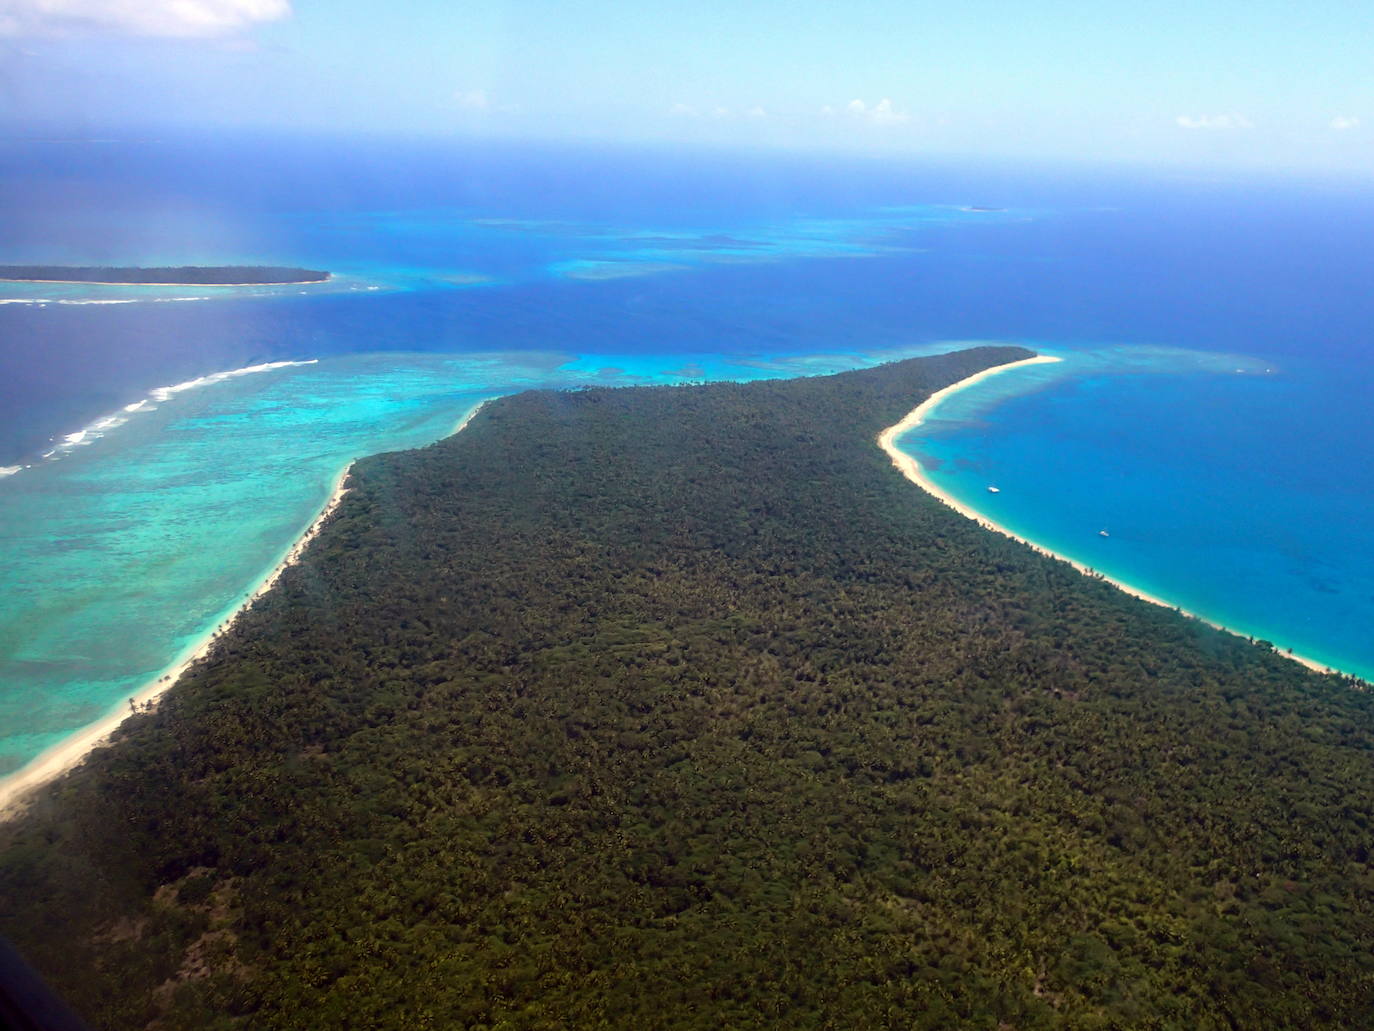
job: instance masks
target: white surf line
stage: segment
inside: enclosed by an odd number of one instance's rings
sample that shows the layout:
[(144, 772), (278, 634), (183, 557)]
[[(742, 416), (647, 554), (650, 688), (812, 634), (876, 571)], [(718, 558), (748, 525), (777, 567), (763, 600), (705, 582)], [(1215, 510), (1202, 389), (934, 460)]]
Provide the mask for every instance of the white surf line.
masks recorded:
[[(230, 615), (187, 647), (173, 664), (137, 691), (126, 701), (121, 701), (106, 716), (66, 737), (12, 774), (0, 780), (0, 821), (8, 820), (23, 811), (32, 792), (79, 765), (93, 750), (108, 743), (119, 726), (136, 711), (143, 711), (151, 707), (193, 666), (207, 655), (216, 641), (231, 629), (240, 616), (277, 583), (285, 571), (297, 562), (342, 500), (348, 489), (346, 482), (354, 464), (351, 460), (335, 479), (330, 495), (304, 532), (292, 545), (271, 571), (254, 586)], [(448, 436), (456, 434), (467, 426), (489, 399), (484, 399), (471, 408)]]
[[(208, 374), (186, 382), (154, 388), (141, 400), (124, 406), (118, 411), (98, 418), (80, 430), (65, 435), (39, 457), (46, 461), (60, 460), (70, 455), (76, 448), (88, 446), (101, 439), (109, 432), (126, 424), (131, 415), (154, 410), (161, 404), (186, 391), (216, 384), (244, 376), (287, 368), (308, 366), (318, 364), (318, 359), (282, 360)], [(30, 468), (30, 464), (3, 467), (0, 477)]]
[[(1214, 628), (1248, 640), (1251, 636), (1193, 612), (1050, 549), (1012, 531), (950, 495), (937, 484), (912, 456), (897, 448), (896, 440), (924, 423), (938, 405), (951, 396), (992, 376), (1024, 367), (1062, 361), (1057, 356), (1039, 355), (1032, 357), (983, 370), (935, 392), (899, 422), (878, 434), (877, 444), (885, 452), (902, 475), (942, 503), (982, 526), (1026, 545), (1038, 553), (1067, 563), (1084, 575), (1102, 580), (1138, 599), (1173, 610)], [(1320, 673), (1342, 673), (1329, 665), (1290, 651), (1276, 649), (1275, 653)]]

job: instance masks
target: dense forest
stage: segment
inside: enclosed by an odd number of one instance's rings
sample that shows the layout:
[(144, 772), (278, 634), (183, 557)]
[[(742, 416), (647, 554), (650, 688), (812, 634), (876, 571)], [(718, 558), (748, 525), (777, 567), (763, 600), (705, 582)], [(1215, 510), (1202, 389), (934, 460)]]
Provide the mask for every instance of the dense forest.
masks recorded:
[(1354, 681), (1311, 673), (1272, 651), (1143, 602), (958, 516), (900, 477), (873, 440), (933, 390), (1027, 351), (984, 348), (828, 377), (735, 385), (523, 393), (488, 404), (461, 434), (421, 450), (360, 460), (342, 503), (304, 557), (162, 701), (0, 831), (0, 926), (91, 1023), (103, 1028), (1281, 1028), (1369, 1027), (1374, 1009), (1374, 700)]
[(1, 265), (0, 281), (56, 282), (145, 285), (272, 285), (326, 281), (331, 276), (327, 271), (288, 267), (256, 266), (110, 267), (79, 266)]

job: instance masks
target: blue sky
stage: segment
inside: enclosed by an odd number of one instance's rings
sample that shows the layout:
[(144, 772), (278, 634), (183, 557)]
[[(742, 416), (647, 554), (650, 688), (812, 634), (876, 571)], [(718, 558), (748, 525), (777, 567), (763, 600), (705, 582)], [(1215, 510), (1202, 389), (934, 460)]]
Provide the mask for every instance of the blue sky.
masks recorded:
[(1266, 165), (1365, 170), (1374, 158), (1374, 4), (1354, 2), (1079, 2), (835, 2), (760, 0), (618, 3), (601, 0), (525, 0), (521, 3), (337, 0), (0, 0), (0, 121), (27, 131), (97, 132), (180, 124), (555, 138), (601, 138), (990, 156)]

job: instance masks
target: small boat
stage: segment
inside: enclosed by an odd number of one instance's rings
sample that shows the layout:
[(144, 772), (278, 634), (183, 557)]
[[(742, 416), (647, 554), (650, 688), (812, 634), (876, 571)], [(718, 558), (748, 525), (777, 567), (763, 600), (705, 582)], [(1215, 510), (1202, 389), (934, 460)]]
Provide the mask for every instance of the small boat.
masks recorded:
[(1110, 536), (1106, 528), (1099, 530), (1099, 536), (1106, 538)]
[(1000, 493), (1000, 489), (995, 486), (989, 485), (987, 488), (987, 492), (995, 494)]

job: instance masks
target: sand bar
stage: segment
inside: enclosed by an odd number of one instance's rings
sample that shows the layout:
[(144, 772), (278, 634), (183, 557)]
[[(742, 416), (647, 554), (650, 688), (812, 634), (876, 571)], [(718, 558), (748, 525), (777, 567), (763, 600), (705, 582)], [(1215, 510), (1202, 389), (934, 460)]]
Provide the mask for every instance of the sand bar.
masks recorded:
[[(1041, 355), (986, 369), (935, 392), (896, 424), (880, 433), (876, 441), (903, 475), (941, 502), (980, 525), (1024, 544), (1039, 553), (1067, 563), (1085, 575), (1100, 579), (1141, 600), (1170, 609), (1220, 630), (1248, 639), (1249, 635), (1225, 626), (1045, 547), (1010, 530), (945, 492), (928, 474), (912, 456), (898, 449), (896, 442), (900, 437), (921, 425), (945, 399), (992, 376), (1028, 366), (1057, 362), (1063, 360), (1054, 356)], [(1292, 652), (1276, 649), (1275, 653), (1320, 673), (1340, 673), (1328, 665)]]
[[(109, 742), (113, 733), (135, 710), (142, 711), (151, 706), (191, 667), (206, 656), (217, 639), (230, 629), (239, 616), (276, 584), (286, 569), (296, 563), (337, 507), (347, 491), (347, 480), (352, 467), (351, 461), (336, 477), (329, 497), (307, 528), (270, 572), (266, 574), (227, 618), (188, 646), (169, 667), (102, 718), (74, 733), (38, 756), (14, 773), (0, 780), (0, 820), (6, 820), (21, 812), (30, 793), (78, 765), (91, 751)], [(475, 405), (456, 425), (450, 435), (464, 429), (484, 404), (485, 400)]]

